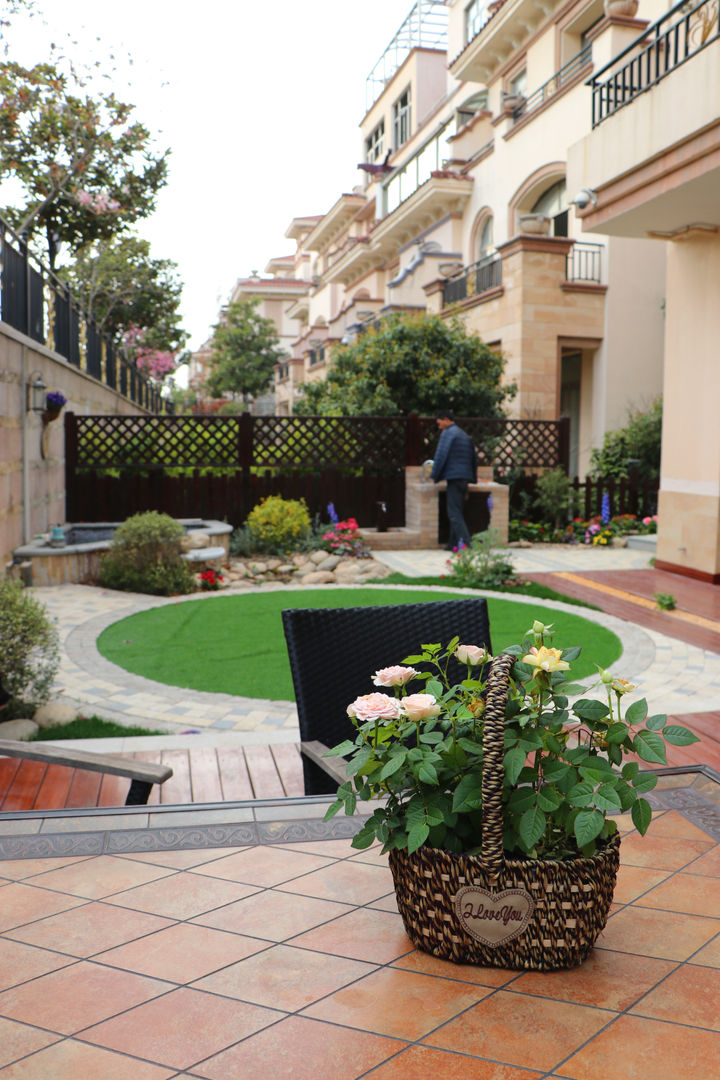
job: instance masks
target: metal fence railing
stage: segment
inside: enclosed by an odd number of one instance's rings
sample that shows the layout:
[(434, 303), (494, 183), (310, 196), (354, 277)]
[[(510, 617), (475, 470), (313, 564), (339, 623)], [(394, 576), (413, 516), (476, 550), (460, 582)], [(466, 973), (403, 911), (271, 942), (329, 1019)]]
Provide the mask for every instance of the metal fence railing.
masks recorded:
[(87, 317), (66, 284), (40, 259), (29, 251), (26, 241), (0, 217), (0, 317), (2, 321), (63, 357), (68, 363), (98, 380), (143, 408), (155, 413), (172, 410), (171, 404), (161, 396), (159, 391)]
[(502, 284), (502, 259), (498, 256), (490, 256), (470, 265), (446, 280), (443, 286), (443, 306), (461, 301), (473, 296), (480, 295)]
[(602, 280), (602, 257), (603, 245), (593, 243), (575, 242), (566, 259), (566, 281), (577, 281), (600, 284)]

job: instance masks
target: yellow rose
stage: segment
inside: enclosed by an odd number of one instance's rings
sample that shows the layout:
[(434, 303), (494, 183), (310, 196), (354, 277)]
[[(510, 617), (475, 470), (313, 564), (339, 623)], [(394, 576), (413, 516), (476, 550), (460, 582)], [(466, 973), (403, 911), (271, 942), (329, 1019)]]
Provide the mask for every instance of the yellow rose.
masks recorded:
[(621, 678), (614, 678), (611, 684), (612, 689), (619, 695), (623, 695), (632, 691), (635, 689), (635, 685)]
[(567, 661), (562, 660), (562, 652), (560, 650), (543, 646), (539, 648), (532, 648), (529, 654), (523, 657), (523, 662), (545, 672), (549, 672), (568, 670), (570, 665)]

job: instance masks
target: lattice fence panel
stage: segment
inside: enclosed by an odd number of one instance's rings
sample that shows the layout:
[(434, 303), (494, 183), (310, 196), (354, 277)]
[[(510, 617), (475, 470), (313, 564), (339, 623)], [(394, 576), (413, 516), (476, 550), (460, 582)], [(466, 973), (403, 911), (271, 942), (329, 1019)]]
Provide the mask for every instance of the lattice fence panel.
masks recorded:
[(238, 425), (237, 418), (153, 416), (78, 416), (77, 421), (77, 465), (88, 467), (126, 467), (143, 468), (154, 467), (222, 465), (236, 463), (238, 458)]
[(253, 419), (253, 464), (258, 465), (368, 465), (372, 466), (403, 465), (405, 458), (405, 418), (325, 417), (293, 417), (261, 416)]

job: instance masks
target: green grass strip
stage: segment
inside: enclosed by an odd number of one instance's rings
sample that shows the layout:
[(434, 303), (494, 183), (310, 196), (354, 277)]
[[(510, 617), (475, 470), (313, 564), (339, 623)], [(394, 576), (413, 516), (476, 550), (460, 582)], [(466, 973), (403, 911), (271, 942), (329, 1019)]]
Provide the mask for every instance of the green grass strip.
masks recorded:
[(80, 717), (68, 724), (53, 726), (42, 729), (28, 741), (40, 741), (75, 740), (95, 738), (109, 738), (157, 735), (167, 735), (168, 731), (147, 729), (139, 726), (125, 726), (111, 721), (107, 721), (96, 716)]
[[(557, 591), (547, 586), (528, 581), (520, 584), (495, 587), (490, 591), (531, 596), (536, 598), (561, 602), (598, 611), (603, 610), (596, 605), (578, 599)], [(452, 581), (446, 576), (431, 576), (411, 577), (398, 572), (394, 572), (386, 577), (379, 579), (370, 579), (367, 584), (432, 586), (446, 589), (452, 586)]]
[[(325, 608), (367, 606), (458, 599), (458, 594), (451, 592), (367, 589), (280, 591), (212, 597), (203, 600), (179, 602), (135, 614), (108, 627), (100, 636), (97, 645), (103, 656), (126, 670), (161, 683), (191, 689), (275, 700), (295, 700), (280, 613), (284, 608)], [(573, 675), (579, 679), (595, 673), (596, 666), (609, 667), (623, 652), (619, 639), (607, 629), (578, 615), (550, 610), (539, 604), (492, 598), (488, 600), (493, 649), (497, 652), (511, 644), (520, 642), (535, 618), (552, 623), (557, 628), (556, 645), (561, 648), (580, 645), (584, 653), (573, 665)], [(388, 655), (387, 665), (399, 663), (404, 657)], [(352, 639), (348, 641), (348, 656), (352, 655)], [(373, 690), (368, 672), (368, 693)]]

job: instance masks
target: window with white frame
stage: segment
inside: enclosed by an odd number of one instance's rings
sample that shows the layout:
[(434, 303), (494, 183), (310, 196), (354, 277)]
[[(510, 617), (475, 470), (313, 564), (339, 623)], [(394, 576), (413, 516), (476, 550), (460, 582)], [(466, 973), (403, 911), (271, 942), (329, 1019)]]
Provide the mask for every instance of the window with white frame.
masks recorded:
[(471, 3), (466, 6), (465, 11), (465, 44), (469, 43), (480, 30), (487, 20), (488, 14), (487, 0), (471, 0)]
[(477, 255), (478, 260), (482, 260), (493, 254), (495, 250), (494, 243), (494, 221), (493, 217), (490, 213), (483, 223), (479, 237)]
[(402, 146), (410, 137), (411, 129), (411, 92), (409, 86), (393, 105), (393, 148), (396, 150)]
[(508, 82), (508, 94), (527, 97), (527, 69), (523, 68), (514, 75)]
[(552, 184), (535, 202), (531, 209), (532, 213), (542, 214), (552, 219), (552, 235), (564, 237), (568, 236), (568, 205), (565, 179), (561, 179)]
[(365, 141), (365, 160), (369, 163), (374, 163), (380, 160), (384, 154), (384, 147), (385, 127), (384, 118), (373, 130), (370, 135)]

